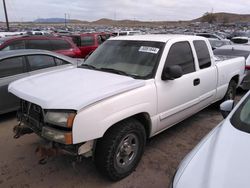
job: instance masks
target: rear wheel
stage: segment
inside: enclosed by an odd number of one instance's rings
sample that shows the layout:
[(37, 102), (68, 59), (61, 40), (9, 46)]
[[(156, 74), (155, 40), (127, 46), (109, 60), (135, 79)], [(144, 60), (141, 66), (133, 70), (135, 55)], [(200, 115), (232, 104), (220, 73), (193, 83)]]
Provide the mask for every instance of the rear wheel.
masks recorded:
[(111, 128), (101, 139), (97, 141), (95, 153), (94, 157), (96, 166), (103, 175), (107, 176), (110, 180), (116, 181), (121, 179), (127, 176), (134, 171), (140, 160), (144, 150), (146, 139), (146, 133), (144, 128), (142, 124), (137, 120), (131, 118), (118, 123)]
[(234, 100), (236, 95), (236, 89), (237, 85), (235, 81), (233, 80), (231, 80), (228, 87), (227, 91), (223, 99), (222, 98), (222, 102), (226, 101), (227, 100)]

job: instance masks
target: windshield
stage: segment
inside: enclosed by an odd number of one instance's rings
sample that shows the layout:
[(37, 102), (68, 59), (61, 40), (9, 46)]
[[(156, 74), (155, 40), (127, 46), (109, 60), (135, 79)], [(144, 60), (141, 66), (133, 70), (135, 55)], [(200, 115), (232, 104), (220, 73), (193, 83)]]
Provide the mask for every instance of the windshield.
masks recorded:
[(132, 77), (145, 79), (152, 78), (154, 75), (160, 59), (163, 48), (165, 43), (161, 42), (143, 41), (134, 41), (120, 40), (122, 41), (114, 40), (110, 40), (105, 42), (99, 47), (97, 49), (85, 62), (83, 67), (90, 67), (99, 70), (103, 71), (112, 72), (109, 70), (117, 70), (117, 72), (113, 71), (113, 73), (118, 73), (118, 74), (122, 72), (127, 75)]
[(240, 106), (236, 111), (230, 120), (233, 126), (238, 129), (245, 132), (250, 133), (250, 95), (249, 95)]

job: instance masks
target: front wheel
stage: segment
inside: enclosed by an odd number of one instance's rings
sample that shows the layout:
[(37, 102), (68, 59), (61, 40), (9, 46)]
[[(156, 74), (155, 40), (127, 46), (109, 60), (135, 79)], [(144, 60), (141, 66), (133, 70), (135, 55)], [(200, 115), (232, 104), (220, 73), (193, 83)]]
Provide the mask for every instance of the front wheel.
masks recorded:
[(146, 139), (146, 134), (145, 129), (141, 123), (137, 120), (131, 118), (118, 123), (111, 128), (101, 139), (97, 141), (95, 153), (94, 157), (95, 163), (100, 172), (111, 180), (116, 181), (121, 179), (127, 176), (134, 171), (140, 160), (144, 150)]

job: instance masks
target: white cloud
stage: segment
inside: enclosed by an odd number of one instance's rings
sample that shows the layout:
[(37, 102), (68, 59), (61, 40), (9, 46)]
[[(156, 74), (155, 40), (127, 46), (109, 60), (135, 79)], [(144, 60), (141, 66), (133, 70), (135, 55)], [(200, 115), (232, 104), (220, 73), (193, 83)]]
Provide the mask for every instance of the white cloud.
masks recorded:
[[(93, 21), (102, 18), (132, 19), (143, 20), (188, 20), (196, 18), (207, 12), (212, 10), (215, 12), (229, 12), (247, 14), (249, 13), (250, 2), (243, 0), (225, 0), (221, 1), (215, 0), (153, 0), (149, 1), (141, 0), (91, 0), (93, 1), (85, 0), (44, 0), (40, 1), (24, 0), (8, 0), (6, 2), (8, 10), (9, 20), (12, 21), (30, 21), (40, 17), (41, 18), (56, 17), (64, 17), (64, 13), (70, 14), (70, 18)], [(0, 13), (0, 20), (4, 20), (4, 14), (2, 10)]]

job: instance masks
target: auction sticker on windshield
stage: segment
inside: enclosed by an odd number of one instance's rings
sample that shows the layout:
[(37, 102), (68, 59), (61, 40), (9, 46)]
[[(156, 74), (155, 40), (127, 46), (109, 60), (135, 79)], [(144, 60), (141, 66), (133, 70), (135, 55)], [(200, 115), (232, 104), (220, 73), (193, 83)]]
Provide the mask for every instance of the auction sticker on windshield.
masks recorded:
[(140, 52), (144, 52), (156, 54), (159, 52), (159, 48), (145, 46), (141, 46), (139, 49)]

